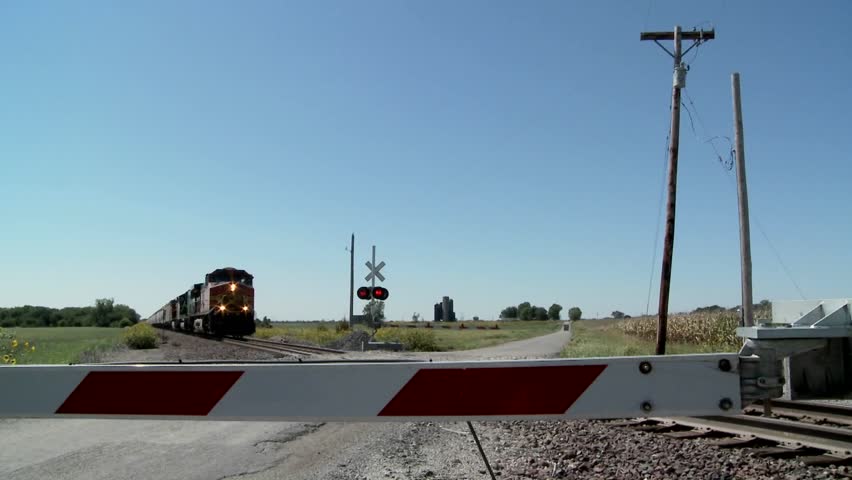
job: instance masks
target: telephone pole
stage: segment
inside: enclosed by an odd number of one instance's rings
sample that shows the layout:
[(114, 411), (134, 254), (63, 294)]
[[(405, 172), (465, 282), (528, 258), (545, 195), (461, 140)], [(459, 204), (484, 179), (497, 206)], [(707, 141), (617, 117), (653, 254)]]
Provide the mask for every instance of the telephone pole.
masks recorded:
[(743, 128), (742, 110), (740, 90), (740, 73), (732, 73), (732, 89), (735, 132), (735, 153), (738, 193), (740, 232), (741, 266), (742, 299), (741, 324), (747, 327), (753, 326), (752, 264), (751, 259), (749, 214), (745, 164)]
[(354, 302), (354, 232), (351, 236), (350, 257), (350, 283), (349, 306), (349, 322), (350, 326), (353, 326)]
[[(681, 26), (675, 26), (672, 32), (644, 32), (640, 34), (640, 41), (652, 40), (674, 59), (674, 68), (671, 113), (671, 125), (669, 149), (668, 176), (668, 191), (666, 211), (666, 224), (660, 288), (659, 312), (656, 345), (656, 354), (661, 355), (665, 354), (668, 309), (675, 226), (676, 192), (677, 169), (679, 141), (681, 94), (681, 89), (685, 87), (687, 66), (682, 62), (682, 57), (690, 50), (706, 40), (715, 39), (715, 30), (704, 31), (681, 32)], [(659, 40), (674, 40), (674, 52), (670, 52)], [(692, 40), (693, 44), (683, 53), (681, 46), (682, 40)]]

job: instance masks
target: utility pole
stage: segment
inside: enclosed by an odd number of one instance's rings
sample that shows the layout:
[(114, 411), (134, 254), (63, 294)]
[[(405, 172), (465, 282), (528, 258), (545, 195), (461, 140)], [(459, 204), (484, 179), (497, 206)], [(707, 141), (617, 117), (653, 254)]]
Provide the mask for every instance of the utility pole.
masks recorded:
[[(370, 303), (370, 321), (374, 326), (378, 324), (375, 319), (375, 304), (376, 300), (371, 298)], [(372, 247), (372, 265), (376, 267), (376, 248), (374, 244)], [(371, 292), (375, 290), (375, 285), (376, 275), (373, 275), (371, 282)]]
[[(681, 90), (685, 85), (687, 67), (682, 61), (682, 57), (690, 50), (704, 41), (716, 38), (713, 30), (703, 31), (682, 32), (680, 26), (675, 26), (673, 32), (644, 32), (640, 34), (640, 41), (652, 40), (672, 57), (674, 61), (674, 69), (671, 112), (671, 123), (668, 170), (668, 187), (666, 224), (660, 288), (659, 312), (656, 345), (656, 354), (661, 355), (665, 354), (668, 309), (675, 226), (677, 164), (678, 160), (681, 97)], [(661, 44), (658, 40), (674, 40), (674, 52), (672, 53)], [(683, 53), (681, 46), (682, 40), (692, 40), (693, 44)]]
[(350, 283), (349, 306), (349, 322), (350, 326), (353, 326), (354, 304), (354, 232), (351, 236), (350, 257)]
[(747, 327), (753, 326), (752, 266), (751, 259), (749, 213), (745, 163), (744, 144), (742, 110), (740, 90), (740, 78), (739, 73), (732, 73), (732, 89), (735, 131), (735, 154), (738, 194), (739, 220), (740, 228), (741, 271), (742, 297), (741, 324)]

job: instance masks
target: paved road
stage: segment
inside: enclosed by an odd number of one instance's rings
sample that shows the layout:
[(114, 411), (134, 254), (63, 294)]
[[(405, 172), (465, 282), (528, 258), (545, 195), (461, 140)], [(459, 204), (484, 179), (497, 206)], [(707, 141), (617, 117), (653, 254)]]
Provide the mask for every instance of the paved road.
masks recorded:
[(277, 446), (314, 430), (317, 426), (298, 423), (213, 422), (120, 420), (4, 420), (0, 422), (3, 446), (0, 450), (0, 479), (64, 479), (113, 480), (147, 478), (213, 479), (262, 470), (283, 460), (282, 453)]
[[(476, 476), (476, 457), (464, 442), (466, 437), (434, 428), (426, 434), (413, 424), (329, 424), (323, 425), (281, 422), (206, 422), (119, 420), (52, 420), (0, 419), (0, 434), (4, 446), (0, 450), (0, 479), (67, 479), (106, 480), (172, 478), (191, 479), (258, 478), (323, 478), (356, 479), (389, 478), (389, 469), (394, 468), (396, 478), (428, 477), (441, 473), (453, 476), (446, 468)], [(570, 338), (570, 332), (559, 331), (548, 335), (477, 350), (431, 355), (435, 359), (536, 358), (556, 356)], [(392, 463), (381, 460), (398, 446), (408, 448)], [(424, 448), (433, 453), (420, 463), (411, 463), (423, 456)], [(438, 454), (454, 442), (462, 442), (448, 452)], [(398, 442), (407, 438), (405, 445)]]
[(507, 343), (490, 347), (468, 351), (450, 352), (443, 354), (447, 359), (481, 358), (487, 358), (491, 359), (502, 358), (522, 359), (529, 358), (550, 358), (558, 356), (571, 337), (571, 331), (559, 331), (546, 335)]
[(531, 338), (478, 349), (447, 352), (404, 352), (398, 353), (378, 351), (360, 352), (350, 352), (329, 358), (353, 360), (398, 358), (411, 359), (429, 359), (435, 361), (455, 361), (489, 359), (529, 359), (558, 357), (564, 347), (571, 340), (571, 331), (565, 331), (561, 329), (553, 333)]

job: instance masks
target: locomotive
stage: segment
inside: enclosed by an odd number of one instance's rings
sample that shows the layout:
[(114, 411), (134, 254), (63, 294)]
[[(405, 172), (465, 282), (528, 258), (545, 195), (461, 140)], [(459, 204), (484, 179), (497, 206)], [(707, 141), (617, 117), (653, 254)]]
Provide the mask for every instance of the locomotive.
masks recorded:
[(217, 336), (246, 336), (255, 333), (253, 276), (244, 270), (227, 267), (214, 270), (206, 275), (203, 283), (197, 283), (191, 288), (166, 304), (149, 317), (146, 321), (156, 327), (181, 331), (201, 333)]

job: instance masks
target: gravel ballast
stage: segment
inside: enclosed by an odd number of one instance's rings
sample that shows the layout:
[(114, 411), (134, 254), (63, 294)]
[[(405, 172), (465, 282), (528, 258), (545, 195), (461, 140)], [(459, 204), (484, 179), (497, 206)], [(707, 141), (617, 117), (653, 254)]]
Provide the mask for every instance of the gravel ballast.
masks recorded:
[(814, 479), (847, 478), (844, 474), (852, 474), (850, 467), (808, 467), (795, 460), (760, 458), (743, 449), (724, 449), (708, 444), (706, 440), (681, 440), (611, 425), (603, 421), (552, 421), (548, 422), (504, 422), (484, 424), (479, 428), (496, 440), (496, 444), (487, 443), (483, 445), (495, 468), (502, 472), (501, 478), (516, 479), (584, 478), (599, 479), (678, 479), (685, 478), (708, 479)]
[(349, 351), (361, 351), (364, 344), (370, 342), (370, 334), (360, 330), (356, 330), (344, 337), (328, 345), (329, 348), (331, 348)]
[(281, 353), (273, 353), (249, 348), (226, 344), (216, 340), (167, 330), (158, 330), (161, 341), (158, 347), (154, 349), (134, 350), (123, 346), (115, 350), (98, 355), (98, 358), (87, 360), (93, 363), (137, 362), (214, 361), (218, 360), (229, 361), (292, 360), (294, 357)]
[[(724, 449), (709, 445), (700, 440), (679, 440), (611, 425), (602, 421), (543, 421), (539, 422), (474, 422), (475, 427), (497, 478), (511, 480), (548, 479), (623, 479), (627, 480), (700, 479), (714, 480), (741, 479), (823, 479), (848, 478), (849, 467), (827, 468), (807, 467), (797, 461), (760, 458), (740, 449)], [(238, 476), (240, 480), (306, 479), (364, 480), (489, 479), (487, 471), (464, 422), (438, 423), (422, 423), (328, 424), (295, 443), (281, 445), (282, 455), (290, 459), (263, 472)]]

